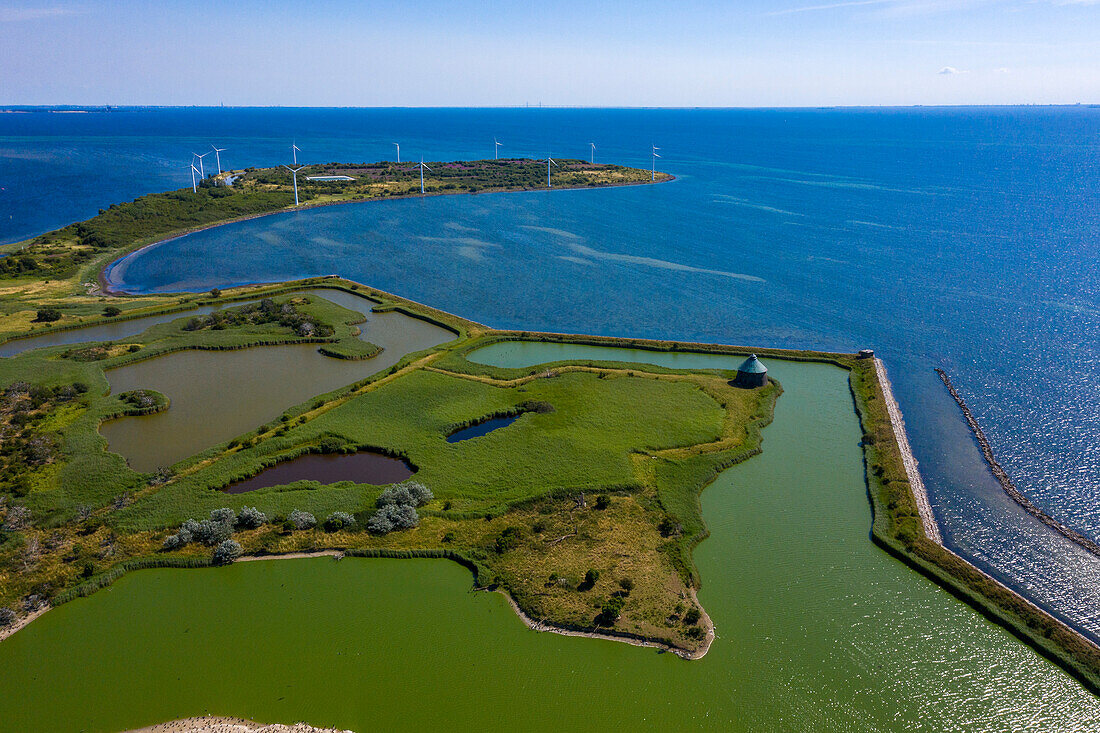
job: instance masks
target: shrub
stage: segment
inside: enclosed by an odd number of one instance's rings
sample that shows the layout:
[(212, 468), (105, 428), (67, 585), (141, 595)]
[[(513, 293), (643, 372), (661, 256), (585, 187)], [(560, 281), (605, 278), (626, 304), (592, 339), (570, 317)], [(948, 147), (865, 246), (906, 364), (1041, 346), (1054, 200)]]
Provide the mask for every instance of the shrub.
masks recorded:
[(234, 540), (227, 539), (218, 544), (212, 554), (212, 562), (216, 565), (222, 565), (231, 563), (242, 554), (242, 548), (240, 544)]
[(106, 317), (114, 317), (120, 315), (121, 311), (118, 307), (114, 306), (107, 306), (102, 310), (102, 315)]
[(174, 534), (166, 537), (163, 543), (163, 549), (169, 551), (177, 549), (188, 543), (182, 541), (180, 534)]
[(444, 543), (450, 543), (455, 540), (455, 536), (453, 532), (446, 532), (440, 540)]
[(588, 590), (592, 588), (598, 580), (600, 575), (598, 570), (590, 569), (586, 573), (582, 582), (579, 587), (580, 590)]
[(388, 488), (381, 493), (376, 502), (376, 506), (380, 508), (389, 505), (393, 505), (413, 507), (420, 507), (431, 501), (434, 497), (430, 489), (418, 482), (412, 481), (406, 481)]
[(629, 578), (622, 578), (619, 582), (620, 588), (628, 595), (634, 588), (634, 582)]
[(601, 625), (609, 626), (614, 624), (618, 619), (621, 614), (624, 604), (623, 598), (619, 596), (613, 596), (604, 603), (600, 612), (596, 618), (596, 622)]
[(61, 311), (55, 308), (45, 308), (37, 310), (34, 322), (54, 322), (58, 320), (62, 317)]
[(597, 497), (595, 504), (595, 509), (599, 510), (603, 510), (607, 509), (610, 505), (610, 498), (606, 494), (602, 494)]
[(688, 625), (694, 625), (698, 623), (701, 617), (700, 611), (696, 608), (691, 608), (683, 615), (683, 622)]
[(408, 488), (401, 484), (397, 484), (384, 490), (379, 496), (376, 501), (376, 507), (381, 508), (391, 505), (402, 506), (415, 506), (415, 500)]
[(220, 508), (211, 511), (210, 516), (211, 521), (232, 525), (236, 522), (237, 516), (235, 512), (230, 508)]
[(522, 529), (516, 526), (511, 526), (504, 529), (500, 535), (496, 538), (494, 548), (499, 555), (511, 549), (515, 549), (523, 538), (523, 533)]
[(236, 519), (236, 524), (238, 528), (247, 529), (255, 529), (261, 526), (267, 522), (267, 516), (255, 507), (246, 507), (242, 508)]
[(319, 442), (319, 448), (321, 453), (328, 454), (341, 452), (347, 444), (347, 441), (337, 436), (324, 436)]
[(219, 298), (221, 295), (221, 291), (217, 288), (213, 288), (210, 292), (210, 296), (214, 298)]
[(379, 508), (368, 521), (367, 528), (370, 532), (377, 534), (385, 534), (392, 531), (412, 528), (418, 526), (419, 518), (415, 508), (408, 505), (386, 504)]
[(313, 514), (298, 510), (293, 510), (288, 517), (288, 521), (295, 529), (302, 530), (310, 529), (316, 526), (317, 522)]
[(11, 609), (6, 607), (0, 607), (0, 627), (7, 627), (15, 623), (17, 617), (15, 612)]
[(337, 511), (329, 515), (324, 522), (324, 529), (328, 532), (334, 532), (346, 529), (354, 528), (356, 521), (354, 517), (345, 512)]

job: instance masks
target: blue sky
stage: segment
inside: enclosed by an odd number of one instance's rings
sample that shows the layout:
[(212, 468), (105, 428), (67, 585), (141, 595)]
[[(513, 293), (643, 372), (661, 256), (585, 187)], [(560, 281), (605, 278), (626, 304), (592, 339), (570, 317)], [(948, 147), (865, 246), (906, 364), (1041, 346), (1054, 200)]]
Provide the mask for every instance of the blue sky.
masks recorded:
[(371, 106), (591, 105), (598, 106), (775, 106), (1050, 103), (1100, 102), (1100, 0), (734, 0), (727, 2), (578, 1), (496, 2), (281, 0), (222, 2), (27, 2), (0, 3), (0, 104), (95, 104)]

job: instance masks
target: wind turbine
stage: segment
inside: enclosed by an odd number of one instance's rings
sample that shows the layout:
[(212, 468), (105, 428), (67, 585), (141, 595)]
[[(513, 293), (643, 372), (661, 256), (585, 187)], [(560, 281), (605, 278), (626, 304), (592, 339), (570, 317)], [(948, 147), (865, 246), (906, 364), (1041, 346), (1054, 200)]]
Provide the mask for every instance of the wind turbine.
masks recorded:
[(193, 160), (189, 165), (192, 176), (193, 193), (197, 192), (196, 174), (199, 170), (194, 167)]
[(220, 176), (222, 172), (220, 165), (220, 153), (227, 149), (220, 149), (213, 145), (211, 146), (216, 155), (218, 174)]
[(590, 164), (594, 164), (594, 154), (596, 147), (594, 141), (589, 143), (591, 149), (590, 156)]
[(401, 161), (400, 154), (400, 147), (399, 143), (395, 142), (391, 143), (396, 147), (397, 155), (397, 162), (399, 165)]
[(547, 163), (547, 182), (548, 188), (552, 187), (551, 180), (551, 163), (556, 167), (560, 167), (548, 154)]
[(651, 172), (651, 181), (655, 183), (655, 163), (656, 159), (662, 157), (656, 151), (662, 149), (651, 144), (652, 161)]
[(498, 142), (496, 138), (494, 138), (494, 160), (498, 159), (498, 154), (501, 143)]
[(420, 162), (417, 167), (420, 169), (420, 182), (421, 192), (422, 196), (425, 192), (424, 183), (424, 169), (431, 171), (433, 170), (425, 164), (422, 157)]
[(300, 166), (296, 168), (292, 168), (288, 166), (284, 165), (283, 167), (292, 172), (294, 189), (295, 197), (295, 206), (297, 207), (299, 204), (298, 192), (296, 180), (296, 173), (300, 170), (306, 166)]
[(194, 157), (198, 159), (200, 164), (200, 178), (204, 179), (205, 178), (203, 162), (203, 158), (210, 153), (205, 153), (201, 155), (197, 154), (198, 153), (193, 153)]
[(293, 164), (297, 166), (297, 161), (296, 156), (297, 152), (300, 152), (300, 148), (294, 143), (292, 143), (292, 148)]

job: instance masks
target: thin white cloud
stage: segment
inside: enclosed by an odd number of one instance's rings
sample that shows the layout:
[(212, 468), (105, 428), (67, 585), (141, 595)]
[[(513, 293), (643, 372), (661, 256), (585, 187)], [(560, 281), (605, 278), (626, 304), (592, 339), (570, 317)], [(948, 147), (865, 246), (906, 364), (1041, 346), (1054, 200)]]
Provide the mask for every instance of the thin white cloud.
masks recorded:
[(961, 70), (951, 66), (945, 66), (937, 72), (940, 75), (952, 75), (965, 74), (970, 72), (965, 70)]
[(1006, 74), (1010, 73), (1010, 69), (1006, 67), (995, 68), (995, 73), (1000, 74)]
[(0, 8), (0, 22), (20, 22), (49, 19), (74, 15), (83, 12), (72, 8), (59, 6), (57, 7), (27, 8)]
[(851, 7), (888, 4), (897, 0), (847, 0), (849, 1), (826, 4), (784, 9), (765, 13), (766, 16), (776, 16), (800, 13), (830, 10)]

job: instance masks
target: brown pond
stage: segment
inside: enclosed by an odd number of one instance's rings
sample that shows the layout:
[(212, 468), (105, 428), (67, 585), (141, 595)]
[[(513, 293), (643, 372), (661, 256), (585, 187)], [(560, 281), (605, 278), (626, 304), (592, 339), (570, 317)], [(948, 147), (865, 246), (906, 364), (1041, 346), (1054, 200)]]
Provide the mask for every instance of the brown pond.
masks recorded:
[(221, 490), (227, 493), (239, 494), (269, 487), (289, 484), (304, 480), (313, 480), (325, 485), (347, 480), (362, 484), (383, 485), (402, 481), (413, 475), (413, 470), (405, 461), (370, 451), (361, 451), (349, 454), (308, 454), (276, 464), (247, 479), (235, 482)]

